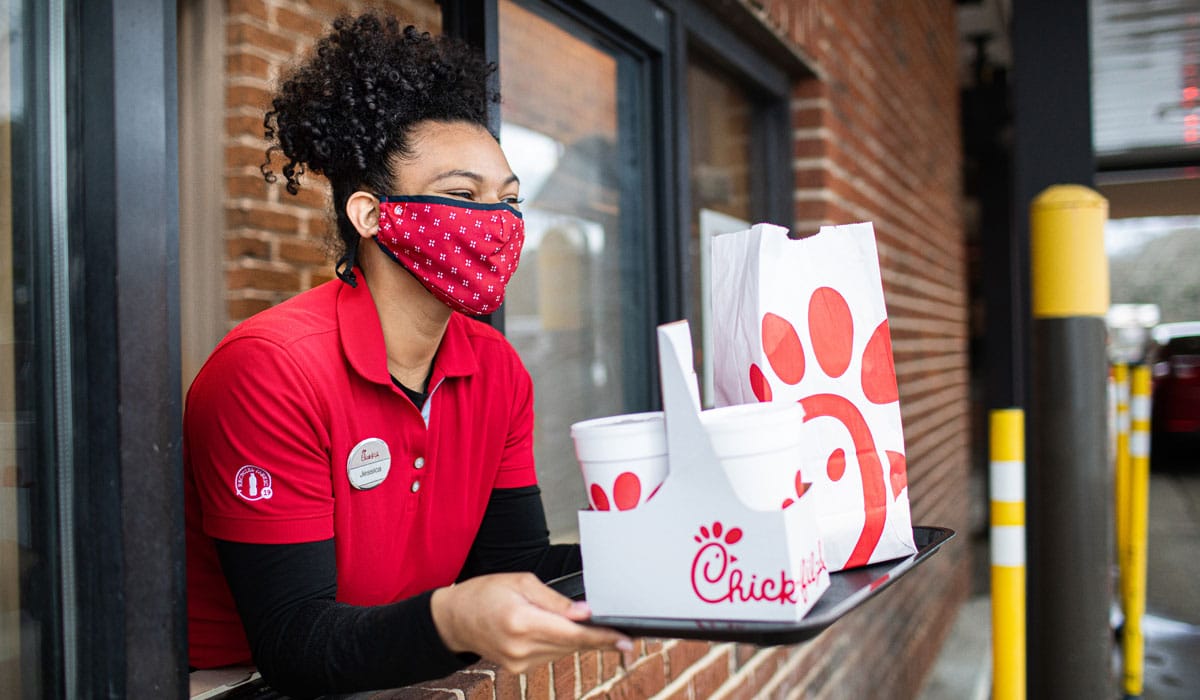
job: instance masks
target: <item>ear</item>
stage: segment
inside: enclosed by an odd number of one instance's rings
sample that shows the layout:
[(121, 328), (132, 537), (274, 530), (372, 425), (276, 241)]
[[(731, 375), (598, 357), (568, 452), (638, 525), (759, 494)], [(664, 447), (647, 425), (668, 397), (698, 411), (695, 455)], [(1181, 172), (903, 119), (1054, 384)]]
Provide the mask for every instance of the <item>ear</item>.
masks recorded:
[(346, 213), (349, 220), (362, 238), (370, 238), (376, 236), (378, 232), (379, 212), (379, 201), (374, 195), (361, 190), (351, 194), (346, 203)]

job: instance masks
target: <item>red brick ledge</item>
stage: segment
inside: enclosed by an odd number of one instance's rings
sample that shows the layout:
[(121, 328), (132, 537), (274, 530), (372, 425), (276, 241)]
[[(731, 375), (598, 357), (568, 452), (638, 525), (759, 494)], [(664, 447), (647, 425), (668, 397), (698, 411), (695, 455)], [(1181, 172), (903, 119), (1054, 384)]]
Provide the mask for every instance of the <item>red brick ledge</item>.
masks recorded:
[(637, 640), (635, 644), (636, 658), (623, 670), (618, 652), (584, 652), (565, 656), (549, 664), (522, 674), (508, 673), (491, 664), (484, 662), (442, 679), (399, 689), (383, 690), (355, 697), (373, 700), (455, 699), (460, 700), (630, 700), (655, 696), (668, 700), (709, 697), (720, 694), (735, 698), (751, 698), (768, 689), (788, 688), (805, 671), (802, 656), (796, 647), (760, 648), (752, 645), (674, 640)]

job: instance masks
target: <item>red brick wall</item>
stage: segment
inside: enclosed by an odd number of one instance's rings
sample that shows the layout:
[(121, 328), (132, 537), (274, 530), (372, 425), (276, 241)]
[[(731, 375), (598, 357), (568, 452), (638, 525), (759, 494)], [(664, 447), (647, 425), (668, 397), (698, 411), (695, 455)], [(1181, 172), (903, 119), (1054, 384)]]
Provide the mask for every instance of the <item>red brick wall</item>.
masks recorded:
[[(967, 530), (969, 446), (967, 366), (967, 309), (963, 223), (959, 211), (961, 156), (959, 140), (954, 2), (739, 0), (812, 59), (820, 77), (798, 84), (793, 99), (796, 229), (813, 230), (821, 224), (873, 220), (877, 231), (905, 424), (913, 521)], [(964, 542), (947, 547), (926, 565), (807, 645), (762, 649), (741, 645), (649, 640), (639, 643), (639, 658), (624, 672), (613, 653), (573, 655), (536, 671), (516, 677), (483, 665), (447, 679), (377, 697), (557, 698), (572, 697), (647, 697), (665, 691), (670, 698), (782, 696), (798, 688), (808, 698), (912, 697), (916, 693), (967, 590), (969, 565)], [(284, 64), (305, 47), (332, 10), (345, 5), (331, 0), (229, 0), (227, 20), (226, 183), (228, 312), (234, 322), (329, 277), (331, 267), (318, 244), (327, 226), (324, 190), (313, 185), (296, 198), (261, 181), (261, 119), (270, 86)], [(429, 0), (414, 19), (436, 32), (436, 6)]]

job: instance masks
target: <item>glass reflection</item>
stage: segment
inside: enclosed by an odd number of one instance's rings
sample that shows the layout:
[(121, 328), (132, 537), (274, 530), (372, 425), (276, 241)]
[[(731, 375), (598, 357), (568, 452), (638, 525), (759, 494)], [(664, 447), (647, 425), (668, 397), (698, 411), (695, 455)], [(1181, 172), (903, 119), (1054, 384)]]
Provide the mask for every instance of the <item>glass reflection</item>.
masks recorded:
[(521, 177), (527, 237), (520, 268), (508, 288), (505, 310), (505, 331), (533, 376), (536, 399), (535, 453), (552, 535), (557, 540), (574, 540), (577, 528), (576, 512), (587, 503), (569, 435), (569, 424), (586, 418), (626, 412), (622, 380), (624, 323), (621, 306), (628, 301), (622, 294), (622, 246), (620, 186), (616, 162), (618, 64), (612, 53), (513, 2), (501, 2), (502, 146), (515, 172)]

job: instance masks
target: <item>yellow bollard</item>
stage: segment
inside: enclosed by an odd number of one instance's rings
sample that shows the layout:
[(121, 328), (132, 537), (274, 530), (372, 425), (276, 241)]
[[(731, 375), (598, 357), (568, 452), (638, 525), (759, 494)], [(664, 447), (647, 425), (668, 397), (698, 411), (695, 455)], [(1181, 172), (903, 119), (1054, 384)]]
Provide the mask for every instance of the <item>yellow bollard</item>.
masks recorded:
[(1113, 376), (1116, 398), (1115, 475), (1115, 531), (1117, 547), (1118, 581), (1118, 589), (1123, 616), (1128, 613), (1125, 608), (1127, 598), (1128, 534), (1129, 474), (1129, 433), (1130, 429), (1129, 406), (1129, 368), (1127, 364), (1119, 363), (1113, 366)]
[(1058, 185), (1048, 188), (1034, 200), (1031, 210), (1031, 287), (1034, 291), (1032, 310), (1035, 318), (1105, 317), (1110, 303), (1110, 291), (1107, 256), (1103, 243), (1104, 225), (1108, 217), (1108, 204), (1105, 198), (1091, 189), (1075, 185)]
[(1110, 698), (1118, 692), (1112, 673), (1112, 631), (1109, 623), (1113, 601), (1113, 480), (1109, 454), (1107, 395), (1106, 314), (1109, 308), (1109, 277), (1103, 237), (1108, 202), (1092, 189), (1073, 185), (1047, 187), (1030, 205), (1030, 240), (1032, 335), (1029, 438), (1027, 458), (1026, 608), (1031, 633), (1026, 638), (1027, 691), (1031, 698)]
[(992, 410), (990, 417), (991, 560), (993, 684), (991, 697), (995, 700), (1023, 700), (1026, 694), (1025, 649), (1025, 478), (1024, 413), (1021, 409)]
[(1146, 598), (1150, 437), (1151, 375), (1149, 366), (1140, 365), (1133, 367), (1130, 405), (1131, 427), (1129, 446), (1130, 457), (1128, 519), (1128, 566), (1122, 573), (1122, 581), (1127, 579), (1125, 615), (1122, 639), (1124, 662), (1124, 690), (1126, 698), (1137, 698), (1142, 695), (1144, 676), (1144, 635), (1142, 627)]

